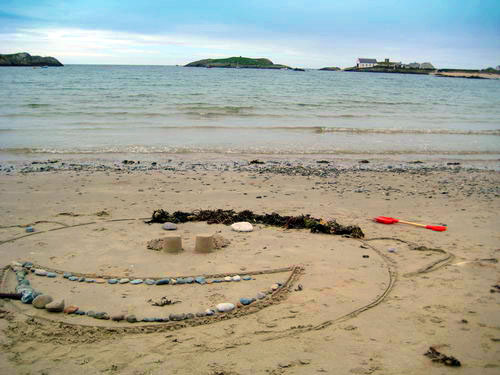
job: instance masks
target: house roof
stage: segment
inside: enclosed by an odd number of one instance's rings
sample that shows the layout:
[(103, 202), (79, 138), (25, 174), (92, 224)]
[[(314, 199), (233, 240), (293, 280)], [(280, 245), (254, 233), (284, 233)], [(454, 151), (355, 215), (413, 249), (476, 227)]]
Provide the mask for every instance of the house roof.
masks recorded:
[(358, 58), (359, 63), (372, 63), (376, 64), (377, 62), (377, 60), (376, 59), (364, 58)]

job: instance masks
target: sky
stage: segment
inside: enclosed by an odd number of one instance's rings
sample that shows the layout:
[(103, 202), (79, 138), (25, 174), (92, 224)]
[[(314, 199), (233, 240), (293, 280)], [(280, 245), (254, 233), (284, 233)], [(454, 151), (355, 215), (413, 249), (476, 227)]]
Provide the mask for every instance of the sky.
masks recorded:
[(270, 58), (273, 62), (296, 67), (317, 68), (328, 66), (348, 67), (354, 65), (358, 57), (382, 59), (389, 58), (393, 61), (412, 62), (430, 62), (439, 68), (483, 68), (500, 65), (500, 0), (277, 0), (220, 0), (214, 1), (196, 0), (0, 0), (0, 53), (28, 52), (33, 55), (54, 56), (65, 64), (93, 64), (182, 65), (199, 59), (237, 56)]

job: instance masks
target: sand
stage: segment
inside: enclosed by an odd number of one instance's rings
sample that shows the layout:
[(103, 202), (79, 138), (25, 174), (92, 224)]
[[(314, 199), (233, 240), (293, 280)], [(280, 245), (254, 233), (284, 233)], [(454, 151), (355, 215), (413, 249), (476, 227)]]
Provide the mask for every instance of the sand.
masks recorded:
[[(499, 172), (475, 170), (445, 165), (428, 171), (362, 170), (354, 168), (321, 176), (266, 172), (258, 165), (246, 170), (159, 170), (129, 171), (60, 170), (34, 173), (11, 172), (0, 175), (0, 241), (25, 235), (24, 225), (33, 224), (38, 234), (1, 244), (2, 266), (14, 260), (28, 260), (55, 270), (125, 277), (170, 277), (261, 272), (253, 280), (221, 284), (164, 286), (89, 284), (29, 276), (35, 287), (88, 310), (129, 313), (140, 317), (202, 311), (224, 301), (236, 303), (240, 297), (251, 297), (290, 276), (290, 267), (300, 265), (304, 269), (284, 296), (266, 306), (243, 309), (231, 319), (207, 321), (197, 326), (178, 326), (171, 330), (153, 328), (145, 332), (122, 329), (142, 325), (98, 320), (87, 317), (49, 313), (18, 302), (0, 301), (1, 374), (315, 374), (442, 374), (451, 371), (458, 374), (497, 374), (500, 366), (500, 293), (491, 293), (492, 286), (500, 283), (497, 260), (500, 253)], [(148, 240), (167, 235), (160, 224), (147, 225), (142, 222), (158, 207), (171, 211), (221, 208), (287, 215), (309, 214), (345, 224), (358, 224), (366, 234), (363, 240), (257, 225), (252, 233), (235, 233), (225, 226), (202, 223), (179, 224), (176, 233), (183, 238), (184, 252), (170, 255), (146, 249)], [(218, 233), (231, 241), (228, 246), (209, 254), (194, 253), (194, 240), (197, 233)], [(450, 230), (441, 233), (400, 224), (388, 226), (375, 223), (370, 219), (381, 214), (429, 224), (447, 224)], [(463, 367), (450, 369), (423, 356), (430, 345), (460, 360)], [(181, 303), (157, 308), (147, 301), (165, 296)], [(15, 284), (10, 275), (5, 285), (12, 290)], [(283, 267), (284, 272), (268, 272)]]

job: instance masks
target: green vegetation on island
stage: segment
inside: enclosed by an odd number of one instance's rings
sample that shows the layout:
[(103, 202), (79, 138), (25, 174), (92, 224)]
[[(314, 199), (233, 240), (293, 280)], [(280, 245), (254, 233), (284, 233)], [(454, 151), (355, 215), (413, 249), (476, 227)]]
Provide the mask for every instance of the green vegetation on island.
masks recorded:
[(318, 70), (322, 71), (338, 71), (342, 70), (338, 67), (325, 67)]
[(63, 64), (53, 57), (32, 56), (28, 53), (24, 52), (23, 53), (7, 54), (0, 54), (0, 66), (63, 66)]
[(184, 66), (187, 67), (194, 67), (217, 68), (234, 68), (257, 69), (293, 69), (285, 65), (275, 64), (270, 60), (266, 58), (249, 58), (239, 56), (241, 57), (234, 57), (219, 59), (206, 59), (192, 62)]

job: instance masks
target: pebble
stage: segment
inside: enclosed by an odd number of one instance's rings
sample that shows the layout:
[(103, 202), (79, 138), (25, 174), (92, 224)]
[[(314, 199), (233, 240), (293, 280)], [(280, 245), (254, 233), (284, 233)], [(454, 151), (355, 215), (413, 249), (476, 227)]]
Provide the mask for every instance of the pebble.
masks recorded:
[(206, 311), (205, 309), (205, 315), (207, 316), (211, 316), (215, 314), (215, 311), (211, 309), (207, 309)]
[(80, 277), (78, 280), (78, 282), (84, 282), (85, 280), (85, 278), (84, 277)]
[(184, 313), (180, 314), (176, 314), (172, 313), (169, 315), (169, 319), (172, 321), (180, 321), (185, 319), (186, 317), (186, 315)]
[(116, 284), (118, 283), (118, 279), (109, 279), (108, 282), (108, 284)]
[(177, 284), (177, 280), (173, 278), (171, 279), (170, 280), (169, 284), (173, 285)]
[(51, 296), (47, 295), (39, 295), (32, 301), (32, 305), (36, 308), (41, 309), (45, 308), (45, 306), (53, 301), (53, 299)]
[(30, 286), (30, 281), (26, 279), (22, 279), (24, 280), (20, 280), (18, 284), (20, 286)]
[(258, 292), (260, 293), (257, 293), (257, 298), (260, 299), (264, 299), (266, 296), (266, 294), (262, 292)]
[(144, 282), (145, 284), (149, 285), (153, 285), (157, 282), (154, 280), (150, 279), (146, 279)]
[(95, 283), (102, 284), (106, 282), (106, 280), (101, 278), (97, 278), (99, 279), (95, 279)]
[(24, 267), (29, 269), (33, 267), (33, 263), (28, 261), (26, 262), (25, 262), (21, 265)]
[(279, 284), (275, 283), (277, 284), (273, 284), (271, 287), (272, 290), (274, 291), (278, 289), (279, 289), (280, 285), (279, 287)]
[(253, 298), (240, 298), (240, 301), (242, 305), (248, 305), (255, 301), (255, 299)]
[(195, 282), (199, 284), (205, 284), (206, 282), (205, 278), (200, 276), (195, 278)]
[(162, 227), (163, 229), (169, 231), (174, 230), (178, 229), (177, 228), (176, 224), (170, 222), (166, 222)]
[(121, 284), (125, 284), (129, 282), (131, 280), (128, 278), (123, 278), (119, 280), (120, 285)]
[(185, 319), (191, 319), (195, 317), (196, 316), (192, 313), (188, 313), (187, 315), (186, 313)]
[(75, 281), (79, 279), (77, 278), (79, 277), (72, 276), (68, 277), (68, 280), (73, 281)]
[(85, 281), (87, 283), (94, 283), (95, 281), (94, 279), (90, 278), (85, 278), (84, 282)]
[(75, 313), (79, 309), (78, 307), (74, 305), (70, 305), (70, 306), (65, 307), (63, 312), (67, 314), (71, 314)]
[(96, 319), (107, 320), (109, 320), (109, 315), (105, 312), (96, 312), (93, 317)]
[(78, 310), (73, 314), (78, 315), (86, 315), (86, 312), (81, 310)]
[(126, 318), (127, 322), (132, 323), (138, 322), (137, 321), (137, 319), (135, 315), (128, 315)]
[(156, 281), (155, 284), (158, 285), (164, 285), (169, 284), (170, 280), (169, 278), (164, 278), (166, 279), (161, 279)]
[(143, 282), (143, 280), (141, 279), (135, 279), (130, 282), (130, 283), (134, 285), (142, 284)]
[(216, 283), (220, 283), (224, 281), (219, 279), (215, 279), (211, 282)]
[(176, 281), (177, 284), (184, 284), (186, 283), (185, 279), (181, 278), (177, 278)]
[(224, 281), (229, 282), (233, 281), (232, 280), (232, 277), (228, 276), (227, 275), (224, 279)]
[(221, 303), (217, 305), (216, 308), (219, 312), (225, 312), (232, 311), (235, 307), (235, 305), (231, 303)]
[(95, 311), (91, 310), (87, 312), (86, 315), (92, 317), (94, 317), (96, 313)]
[(236, 275), (232, 277), (232, 280), (237, 282), (241, 280), (241, 277), (238, 275)]
[(27, 226), (29, 227), (26, 227), (25, 231), (28, 233), (32, 233), (36, 230), (31, 226)]
[(196, 317), (202, 317), (206, 316), (205, 312), (198, 312), (194, 315), (196, 315)]
[(251, 223), (247, 222), (238, 222), (231, 225), (232, 230), (238, 232), (249, 232), (253, 231), (253, 227)]
[(390, 248), (388, 248), (388, 252), (392, 253), (396, 253), (397, 251), (397, 249), (392, 247)]
[(252, 277), (247, 275), (248, 276), (243, 276), (242, 279), (243, 280), (247, 281), (252, 280)]
[(72, 274), (67, 272), (64, 272), (63, 274), (63, 278), (69, 279), (71, 276), (72, 278)]
[(53, 278), (57, 277), (57, 274), (53, 272), (48, 272), (46, 276), (50, 278)]
[(121, 321), (125, 319), (125, 314), (121, 313), (123, 314), (115, 314), (111, 316), (111, 320), (116, 321)]
[(46, 276), (48, 272), (45, 270), (41, 269), (37, 269), (34, 271), (35, 275), (40, 276)]
[(193, 283), (195, 280), (193, 277), (189, 277), (185, 279), (185, 282), (189, 284)]
[(166, 322), (170, 319), (166, 318), (163, 318), (155, 317), (154, 320), (156, 322)]
[(64, 300), (58, 300), (60, 301), (55, 301), (51, 302), (46, 305), (45, 304), (45, 309), (50, 312), (62, 312), (64, 309), (65, 303), (64, 305)]
[(11, 267), (23, 267), (23, 264), (19, 262), (15, 261), (12, 261), (11, 263)]
[(155, 320), (155, 318), (143, 318), (142, 321), (145, 322), (154, 322)]

